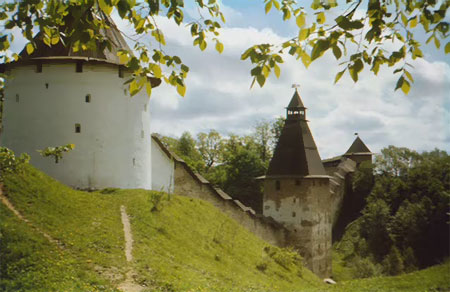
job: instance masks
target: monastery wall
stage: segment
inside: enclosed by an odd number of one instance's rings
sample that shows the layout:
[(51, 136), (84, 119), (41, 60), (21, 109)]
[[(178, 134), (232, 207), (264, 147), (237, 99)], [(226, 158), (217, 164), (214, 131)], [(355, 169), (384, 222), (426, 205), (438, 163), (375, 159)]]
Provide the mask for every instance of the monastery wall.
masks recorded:
[(208, 181), (199, 174), (191, 169), (182, 159), (165, 147), (162, 143), (156, 136), (152, 136), (155, 143), (159, 145), (160, 149), (174, 162), (174, 188), (173, 193), (184, 196), (204, 200), (214, 205), (252, 233), (271, 244), (282, 247), (286, 245), (287, 234), (288, 230), (271, 218), (265, 217), (261, 215), (257, 215), (254, 210), (244, 205), (239, 200), (234, 200), (227, 194), (220, 189), (215, 187)]
[(330, 180), (330, 202), (332, 218), (332, 222), (333, 226), (334, 226), (338, 219), (343, 202), (347, 189), (348, 185), (351, 181), (351, 174), (355, 171), (356, 167), (356, 162), (351, 159), (344, 158), (337, 167), (326, 168), (327, 174), (331, 169), (335, 171), (331, 174), (332, 178)]

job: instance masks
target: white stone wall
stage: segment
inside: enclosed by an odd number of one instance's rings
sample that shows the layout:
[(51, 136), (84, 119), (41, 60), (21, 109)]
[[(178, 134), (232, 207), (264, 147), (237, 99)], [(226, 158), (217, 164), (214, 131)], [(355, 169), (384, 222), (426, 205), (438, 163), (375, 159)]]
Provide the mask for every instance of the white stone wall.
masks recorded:
[[(131, 98), (125, 93), (124, 78), (119, 78), (117, 66), (104, 63), (83, 63), (83, 73), (75, 73), (75, 63), (52, 63), (43, 65), (42, 73), (36, 73), (36, 66), (30, 65), (16, 67), (6, 72), (9, 74), (5, 90), (4, 119), (4, 130), (0, 138), (0, 143), (19, 154), (25, 152), (31, 155), (31, 163), (35, 166), (51, 176), (70, 186), (81, 188), (98, 188), (110, 187), (151, 189), (151, 150), (150, 117), (148, 110), (148, 98), (144, 92)], [(70, 143), (75, 144), (75, 149), (65, 155), (57, 165), (51, 158), (42, 158), (36, 150), (51, 146), (59, 146)], [(75, 133), (75, 124), (81, 124), (81, 133)], [(89, 104), (85, 100), (88, 93), (92, 97)]]
[(152, 189), (156, 191), (165, 191), (163, 192), (173, 193), (174, 189), (174, 180), (175, 162), (170, 158), (166, 154), (160, 147), (158, 143), (152, 139), (151, 148), (152, 146)]

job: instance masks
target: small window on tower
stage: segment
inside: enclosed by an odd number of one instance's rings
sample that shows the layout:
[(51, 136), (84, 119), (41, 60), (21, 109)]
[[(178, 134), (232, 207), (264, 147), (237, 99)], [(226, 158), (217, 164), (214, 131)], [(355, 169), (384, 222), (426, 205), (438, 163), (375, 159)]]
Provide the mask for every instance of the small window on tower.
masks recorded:
[(276, 190), (280, 190), (281, 189), (281, 185), (280, 181), (277, 180), (275, 183)]
[(36, 64), (36, 73), (42, 73), (42, 62), (41, 64), (40, 62)]
[(77, 61), (76, 64), (76, 72), (79, 73), (83, 72), (83, 65), (82, 61)]
[(91, 101), (91, 95), (89, 94), (88, 93), (85, 97), (85, 101), (86, 103), (90, 103)]
[(81, 133), (81, 125), (77, 123), (76, 125), (75, 123), (75, 132), (77, 133)]
[(19, 94), (16, 94), (16, 102), (18, 103), (20, 99)]
[(123, 66), (119, 66), (118, 69), (118, 74), (119, 78), (123, 78), (124, 76), (123, 70)]
[(292, 217), (296, 217), (296, 212), (292, 212)]
[(305, 112), (304, 111), (300, 111), (300, 114), (303, 115), (304, 115)]

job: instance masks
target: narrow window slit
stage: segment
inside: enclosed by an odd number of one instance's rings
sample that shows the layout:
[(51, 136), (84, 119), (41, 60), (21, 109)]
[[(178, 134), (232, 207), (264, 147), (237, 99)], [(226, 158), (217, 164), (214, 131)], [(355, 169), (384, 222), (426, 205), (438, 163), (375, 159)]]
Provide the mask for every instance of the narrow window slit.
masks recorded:
[(77, 133), (81, 133), (81, 126), (78, 122), (76, 125), (75, 123), (75, 132)]
[(91, 95), (89, 94), (88, 93), (85, 97), (85, 101), (86, 103), (90, 103), (91, 101)]
[(79, 73), (83, 72), (83, 65), (82, 61), (77, 61), (76, 64), (76, 72)]

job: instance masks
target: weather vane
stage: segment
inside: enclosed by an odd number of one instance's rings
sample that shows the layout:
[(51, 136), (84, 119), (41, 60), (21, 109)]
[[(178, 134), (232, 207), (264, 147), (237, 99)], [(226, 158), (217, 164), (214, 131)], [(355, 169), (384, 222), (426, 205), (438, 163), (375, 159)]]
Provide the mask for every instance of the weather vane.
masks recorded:
[(295, 88), (296, 89), (300, 87), (300, 84), (294, 84), (296, 83), (292, 84), (292, 88)]

